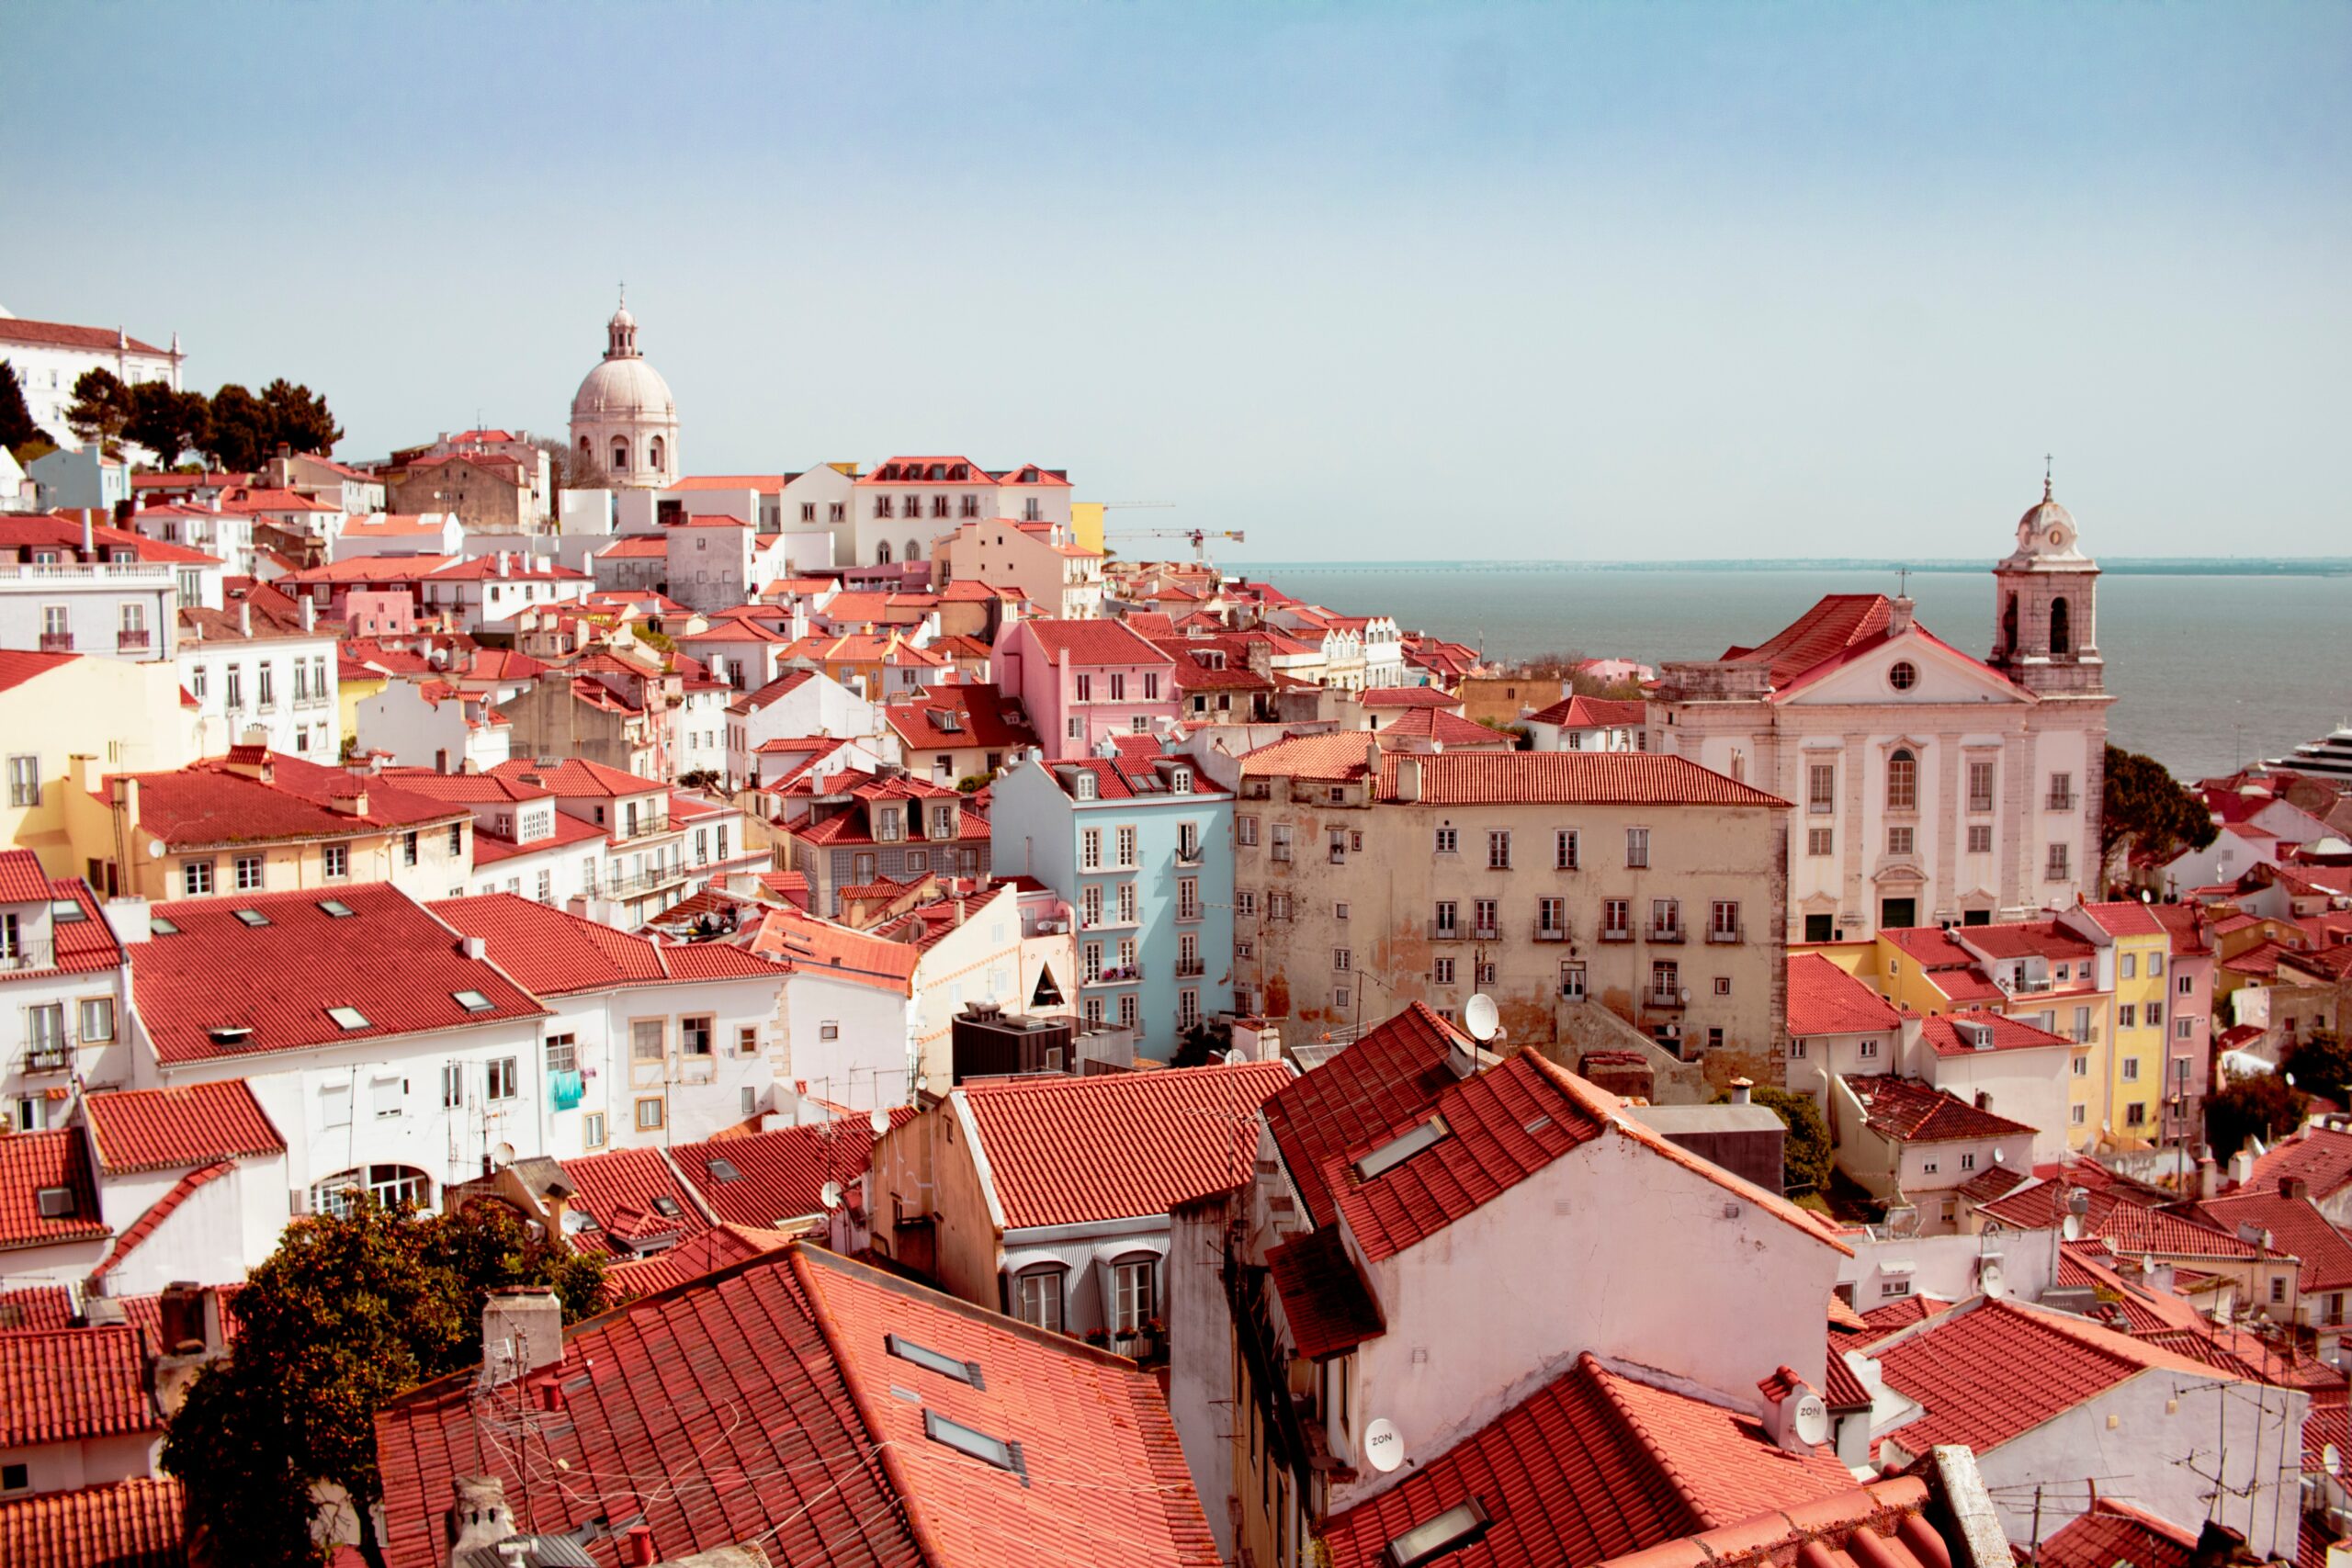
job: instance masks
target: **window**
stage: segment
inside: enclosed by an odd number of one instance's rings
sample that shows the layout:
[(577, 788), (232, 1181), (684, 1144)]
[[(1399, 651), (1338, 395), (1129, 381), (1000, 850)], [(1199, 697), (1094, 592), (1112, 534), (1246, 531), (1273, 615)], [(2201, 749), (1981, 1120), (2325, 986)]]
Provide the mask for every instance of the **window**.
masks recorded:
[(1455, 982), (1455, 962), (1453, 957), (1444, 956), (1433, 959), (1432, 983), (1441, 986), (1453, 986)]
[(2070, 1124), (2079, 1126), (2086, 1124), (2086, 1107), (2080, 1104), (2076, 1104), (2070, 1107), (2069, 1119)]
[(1790, 1059), (1804, 1059), (1807, 1055), (1806, 1042), (1804, 1038), (1792, 1035), (1790, 1039), (1788, 1046), (1788, 1055)]
[[(1334, 919), (1343, 921), (1350, 919), (1351, 908), (1347, 901), (1336, 901), (1333, 907)], [(1186, 933), (1189, 941), (1190, 933)]]
[(379, 1120), (398, 1118), (401, 1115), (406, 1085), (404, 1080), (395, 1077), (379, 1077), (371, 1080), (371, 1107), (375, 1117)]
[(2184, 996), (2193, 995), (2193, 976), (2183, 973), (2177, 977), (2177, 994)]
[(1078, 673), (1075, 678), (1075, 700), (1081, 703), (1091, 702), (1092, 698), (1092, 676), (1089, 673)]
[(1651, 996), (1654, 1002), (1677, 1002), (1681, 998), (1678, 962), (1672, 961), (1654, 961), (1652, 964)]
[(214, 867), (210, 861), (189, 861), (182, 863), (183, 893), (185, 897), (205, 897), (213, 893)]
[(2119, 1030), (2137, 1027), (2136, 1008), (2134, 1004), (2124, 1003), (2118, 1005), (2117, 1023)]
[(1338, 972), (1346, 972), (1351, 969), (1351, 950), (1345, 948), (1334, 948), (1332, 952), (1332, 968)]
[(1574, 871), (1579, 868), (1579, 838), (1577, 829), (1564, 829), (1555, 830), (1555, 870)]
[(1270, 852), (1271, 858), (1277, 863), (1287, 863), (1293, 860), (1293, 835), (1291, 824), (1276, 822), (1272, 825), (1272, 834)]
[(8, 801), (11, 807), (31, 807), (40, 804), (40, 760), (37, 754), (10, 755), (7, 761)]
[(1564, 897), (1545, 897), (1539, 899), (1538, 928), (1539, 935), (1555, 940), (1564, 937), (1566, 933)]
[(2152, 1028), (2161, 1028), (2164, 1021), (2164, 1004), (2159, 1001), (2152, 1001), (2145, 1004), (2143, 1011), (2143, 1021), (2146, 1026)]
[(322, 871), (325, 877), (335, 880), (347, 879), (349, 875), (349, 849), (347, 845), (332, 844), (322, 847)]
[(510, 1056), (493, 1059), (486, 1064), (486, 1099), (492, 1100), (511, 1100), (520, 1096), (519, 1066), (517, 1057)]
[(1197, 920), (1202, 917), (1203, 908), (1199, 898), (1197, 878), (1184, 877), (1177, 880), (1178, 902), (1176, 919), (1180, 920)]
[(1435, 829), (1433, 853), (1450, 855), (1458, 853), (1458, 830), (1451, 827), (1440, 827)]
[(659, 1131), (663, 1127), (665, 1120), (665, 1104), (660, 1097), (647, 1097), (634, 1100), (634, 1125), (640, 1132)]
[(2152, 952), (2147, 956), (2146, 973), (2150, 978), (2160, 977), (2165, 973), (2165, 954), (2161, 952)]
[(739, 1026), (738, 1034), (737, 1055), (743, 1057), (755, 1056), (759, 1051), (759, 1032), (755, 1025)]
[(1714, 976), (1713, 987), (1713, 994), (1719, 997), (1729, 996), (1733, 987), (1730, 976)]
[(275, 708), (275, 667), (267, 662), (257, 665), (257, 706), (265, 712)]
[(452, 824), (448, 831), (447, 850), (450, 855), (455, 856), (462, 853), (464, 845), (463, 824)]
[(2119, 974), (2121, 978), (2135, 978), (2137, 975), (2137, 962), (2135, 954), (2127, 953), (2119, 955)]
[(2055, 773), (2051, 775), (2047, 806), (2052, 811), (2067, 811), (2073, 808), (2075, 803), (2071, 773)]
[(234, 885), (238, 891), (260, 890), (264, 884), (264, 859), (261, 855), (237, 856), (234, 861)]
[(1259, 843), (1258, 820), (1255, 817), (1237, 817), (1236, 821), (1236, 831), (1237, 842), (1243, 846), (1255, 846)]
[(1834, 852), (1834, 829), (1823, 828), (1812, 828), (1807, 830), (1806, 843), (1808, 855), (1814, 857), (1828, 857)]
[(1180, 1028), (1188, 1030), (1199, 1023), (1201, 1015), (1198, 989), (1186, 988), (1180, 991), (1178, 1020)]
[(1580, 1002), (1586, 998), (1587, 991), (1586, 965), (1580, 962), (1567, 962), (1562, 964), (1560, 971), (1560, 993), (1563, 999)]
[(1908, 691), (1916, 685), (1918, 675), (1917, 666), (1906, 660), (1898, 660), (1888, 668), (1887, 678), (1889, 685), (1897, 692)]
[(2054, 843), (2048, 846), (2045, 872), (2047, 880), (2061, 881), (2069, 878), (2071, 863), (2069, 846), (2064, 843)]
[(1625, 830), (1626, 846), (1625, 863), (1628, 868), (1646, 868), (1649, 864), (1650, 835), (1647, 828), (1630, 828)]
[(425, 1206), (431, 1200), (431, 1179), (424, 1173), (401, 1165), (373, 1165), (341, 1172), (317, 1182), (311, 1190), (311, 1207), (313, 1213), (337, 1216), (349, 1215), (362, 1193), (387, 1208), (408, 1204)]
[[(2183, 1015), (2176, 1015), (2174, 1021), (2175, 1038), (2186, 1041), (2193, 1037), (2193, 1021), (2190, 1017)], [(2180, 1065), (2184, 1074), (2188, 1068), (2188, 1062), (2184, 1059)]]
[(1135, 994), (1129, 992), (1119, 997), (1117, 1007), (1118, 1022), (1121, 1028), (1132, 1030), (1136, 1027), (1138, 1017), (1138, 1000)]
[(1630, 939), (1630, 900), (1623, 898), (1604, 899), (1602, 936), (1603, 941), (1623, 941)]
[(111, 1041), (114, 1037), (115, 1022), (115, 1003), (111, 998), (85, 998), (79, 1003), (80, 1039), (85, 1043)]
[(243, 706), (242, 665), (232, 663), (225, 667), (225, 706), (233, 713)]
[(1116, 865), (1125, 868), (1135, 867), (1137, 863), (1137, 833), (1134, 826), (1122, 826), (1115, 829)]
[(2136, 1057), (2124, 1057), (2121, 1064), (2121, 1077), (2124, 1081), (2137, 1081), (2140, 1077), (2141, 1060)]
[(1739, 942), (1742, 932), (1739, 905), (1736, 900), (1718, 900), (1712, 901), (1710, 932), (1711, 940), (1726, 942)]
[(1885, 790), (1885, 807), (1894, 811), (1912, 811), (1917, 809), (1917, 760), (1908, 749), (1898, 749), (1888, 758)]
[(1971, 853), (1990, 853), (1993, 849), (1993, 826), (1986, 823), (1973, 823), (1968, 825), (1966, 831), (1967, 851)]
[(1055, 1333), (1063, 1330), (1063, 1289), (1066, 1270), (1058, 1267), (1032, 1269), (1015, 1276), (1011, 1292), (1013, 1314), (1022, 1321)]
[(1489, 897), (1473, 900), (1474, 935), (1480, 940), (1495, 940), (1499, 937), (1498, 900)]
[(1915, 852), (1915, 829), (1908, 825), (1890, 825), (1887, 830), (1887, 852), (1894, 856), (1911, 856)]
[(1489, 869), (1509, 869), (1511, 864), (1511, 834), (1507, 829), (1488, 831), (1487, 862)]
[(1080, 870), (1096, 870), (1102, 867), (1102, 833), (1100, 829), (1088, 828), (1080, 831)]
[(1967, 765), (1967, 810), (1973, 813), (1989, 813), (1994, 810), (1995, 764), (1990, 761), (1971, 760)]
[(1808, 811), (1814, 814), (1831, 814), (1835, 808), (1836, 765), (1817, 762), (1810, 765), (1808, 771)]
[(631, 1021), (631, 1055), (634, 1061), (641, 1063), (664, 1061), (666, 1055), (666, 1033), (663, 1020), (639, 1020)]
[(1877, 1040), (1866, 1038), (1858, 1042), (1858, 1055), (1864, 1059), (1872, 1059), (1878, 1056), (1880, 1043)]
[(576, 1036), (571, 1032), (550, 1036), (545, 1041), (546, 1066), (549, 1073), (578, 1071)]
[(1661, 898), (1652, 900), (1651, 937), (1655, 940), (1679, 940), (1682, 931), (1679, 919), (1679, 899)]

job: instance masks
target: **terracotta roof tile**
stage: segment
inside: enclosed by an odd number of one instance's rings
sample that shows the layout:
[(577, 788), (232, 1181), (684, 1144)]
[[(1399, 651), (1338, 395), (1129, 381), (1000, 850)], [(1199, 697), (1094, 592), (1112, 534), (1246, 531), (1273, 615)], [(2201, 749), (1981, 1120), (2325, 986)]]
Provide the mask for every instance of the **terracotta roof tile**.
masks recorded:
[(1611, 804), (1747, 806), (1785, 808), (1787, 802), (1679, 757), (1652, 753), (1504, 752), (1384, 758), (1378, 797), (1385, 801), (1396, 800), (1399, 770), (1415, 762), (1423, 770), (1419, 801), (1425, 805), (1532, 804), (1606, 805)]
[(1531, 716), (1526, 722), (1549, 724), (1567, 729), (1589, 729), (1620, 728), (1641, 728), (1646, 721), (1646, 704), (1639, 700), (1613, 700), (1574, 694)]
[(1921, 1021), (1921, 1037), (1939, 1056), (1973, 1055), (1978, 1049), (1972, 1037), (1963, 1039), (1956, 1024), (1970, 1023), (1990, 1031), (1990, 1050), (2071, 1046), (2071, 1041), (2022, 1021), (1973, 1008), (1951, 1014), (1939, 1014)]
[(1859, 644), (1881, 637), (1889, 625), (1890, 603), (1883, 594), (1831, 594), (1824, 597), (1796, 620), (1754, 649), (1734, 647), (1724, 652), (1724, 660), (1765, 665), (1774, 687), (1784, 687), (1807, 671)]
[(1114, 620), (1033, 619), (1018, 623), (1050, 662), (1085, 666), (1163, 667), (1172, 662), (1170, 655), (1121, 622)]
[(741, 941), (755, 953), (793, 970), (820, 975), (910, 997), (913, 973), (921, 955), (916, 947), (849, 929), (788, 907), (764, 910), (756, 925), (747, 927)]
[(1905, 1142), (1934, 1142), (1990, 1139), (2036, 1133), (2034, 1128), (1994, 1114), (1919, 1079), (1886, 1075), (1845, 1075), (1841, 1080), (1861, 1100), (1869, 1126), (1884, 1135)]
[(2188, 1568), (2196, 1545), (2196, 1535), (2159, 1517), (2109, 1498), (2098, 1498), (2091, 1506), (2043, 1539), (2038, 1561), (2041, 1568), (2114, 1568), (2122, 1563), (2133, 1568)]
[(465, 935), (484, 940), (490, 960), (537, 996), (565, 995), (628, 987), (741, 977), (781, 976), (775, 965), (738, 948), (662, 948), (650, 941), (508, 893), (439, 900), (429, 906), (432, 913)]
[(0, 1332), (0, 1450), (160, 1430), (162, 1421), (145, 1389), (147, 1345), (141, 1333), (128, 1326)]
[(0, 1560), (16, 1568), (185, 1568), (187, 1561), (183, 1536), (184, 1494), (177, 1479), (164, 1475), (38, 1495), (0, 1504)]
[(112, 1176), (285, 1152), (287, 1145), (243, 1079), (153, 1089), (94, 1092), (85, 1097), (84, 1109), (100, 1169)]
[(1259, 1104), (1293, 1078), (1287, 1064), (1274, 1062), (1071, 1077), (1046, 1077), (968, 1082), (954, 1091), (977, 1128), (1007, 1228), (1072, 1224), (1165, 1213), (1178, 1203), (1240, 1183), (1250, 1177)]
[(1288, 1175), (1317, 1227), (1334, 1225), (1339, 1213), (1324, 1172), (1327, 1161), (1383, 1139), (1421, 1117), (1442, 1088), (1458, 1080), (1447, 1064), (1454, 1052), (1474, 1052), (1476, 1043), (1418, 1001), (1274, 1093), (1264, 1104), (1264, 1116)]
[(608, 1262), (605, 1274), (608, 1301), (624, 1302), (648, 1296), (719, 1271), (783, 1247), (795, 1238), (793, 1233), (723, 1224), (692, 1236), (667, 1250), (650, 1257)]
[(0, 316), (0, 343), (37, 344), (49, 347), (87, 349), (109, 353), (125, 346), (133, 354), (160, 356), (169, 352), (125, 333), (119, 328), (90, 327), (30, 320), (11, 316)]
[(2240, 1225), (2254, 1224), (2269, 1233), (2274, 1250), (2292, 1254), (2300, 1262), (2299, 1284), (2301, 1292), (2352, 1291), (2352, 1242), (2306, 1197), (2289, 1197), (2278, 1191), (2275, 1182), (2268, 1190), (2249, 1187), (2234, 1193), (2200, 1200), (2187, 1208), (2188, 1213), (2234, 1235)]
[(572, 1207), (594, 1217), (597, 1227), (571, 1234), (574, 1249), (585, 1253), (651, 1250), (694, 1238), (710, 1228), (710, 1220), (658, 1149), (631, 1147), (561, 1161), (564, 1176), (573, 1189)]
[[(723, 1220), (745, 1225), (773, 1228), (822, 1213), (821, 1190), (828, 1180), (848, 1184), (868, 1168), (875, 1136), (867, 1116), (859, 1114), (820, 1123), (673, 1146), (669, 1152), (673, 1162), (711, 1210)], [(917, 1113), (912, 1107), (898, 1107), (889, 1111), (890, 1126), (901, 1126)]]
[[(322, 838), (339, 838), (447, 824), (463, 816), (448, 806), (386, 782), (274, 753), (266, 756), (267, 780), (233, 771), (253, 765), (221, 757), (199, 761), (177, 772), (140, 774), (139, 827), (175, 849)], [(348, 806), (364, 793), (366, 814), (354, 813)], [(97, 798), (107, 801), (108, 785), (102, 785)]]
[(1817, 953), (1792, 953), (1787, 960), (1787, 1017), (1790, 1034), (1799, 1036), (1887, 1032), (1900, 1028), (1901, 1017), (1876, 991)]
[[(87, 1144), (81, 1129), (17, 1133), (0, 1138), (0, 1250), (101, 1238), (110, 1234), (101, 1215)], [(41, 1191), (61, 1189), (71, 1194), (71, 1213), (55, 1217), (42, 1217), (39, 1201)]]
[(2251, 1184), (2275, 1189), (2279, 1179), (2291, 1177), (2305, 1180), (2314, 1197), (2326, 1198), (2352, 1184), (2352, 1134), (2316, 1126), (2295, 1138), (2270, 1147), (2256, 1163)]
[(1347, 1253), (1340, 1230), (1327, 1226), (1294, 1237), (1272, 1248), (1268, 1255), (1272, 1280), (1298, 1354), (1316, 1360), (1346, 1352), (1385, 1332), (1379, 1308)]

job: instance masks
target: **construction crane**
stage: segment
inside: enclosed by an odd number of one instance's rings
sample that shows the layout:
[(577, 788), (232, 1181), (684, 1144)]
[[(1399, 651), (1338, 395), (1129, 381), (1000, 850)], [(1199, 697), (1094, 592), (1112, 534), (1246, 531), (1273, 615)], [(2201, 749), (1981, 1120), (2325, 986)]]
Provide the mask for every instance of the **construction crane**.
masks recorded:
[(1205, 562), (1205, 541), (1212, 538), (1241, 543), (1245, 541), (1245, 532), (1238, 530), (1226, 531), (1174, 528), (1170, 529), (1148, 529), (1106, 530), (1104, 538), (1174, 538), (1189, 540), (1193, 549), (1196, 561)]

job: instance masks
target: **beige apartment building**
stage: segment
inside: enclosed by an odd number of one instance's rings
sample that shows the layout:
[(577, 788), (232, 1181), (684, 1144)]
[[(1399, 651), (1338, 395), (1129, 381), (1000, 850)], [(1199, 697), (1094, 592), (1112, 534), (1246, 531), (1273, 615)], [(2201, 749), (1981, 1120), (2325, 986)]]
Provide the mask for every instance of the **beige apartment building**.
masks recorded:
[(1310, 1033), (1378, 1021), (1417, 1000), (1458, 1020), (1474, 993), (1492, 998), (1505, 1030), (1497, 1048), (1537, 1047), (1572, 1066), (1577, 1050), (1623, 1036), (1595, 1012), (1606, 1011), (1688, 1060), (1719, 1049), (1752, 1053), (1779, 1081), (1784, 1051), (1786, 801), (1679, 758), (1635, 753), (1383, 753), (1362, 733), (1291, 738), (1240, 758), (1236, 819), (1236, 1011), (1294, 1020)]

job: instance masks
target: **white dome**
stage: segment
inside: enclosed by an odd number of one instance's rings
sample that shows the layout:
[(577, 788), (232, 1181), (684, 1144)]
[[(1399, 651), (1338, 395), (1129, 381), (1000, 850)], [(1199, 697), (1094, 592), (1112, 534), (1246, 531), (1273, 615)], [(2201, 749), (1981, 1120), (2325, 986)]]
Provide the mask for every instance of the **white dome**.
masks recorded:
[(640, 356), (608, 357), (594, 367), (583, 379), (573, 400), (571, 417), (575, 424), (617, 418), (640, 418), (667, 423), (675, 420), (674, 400), (665, 379)]

